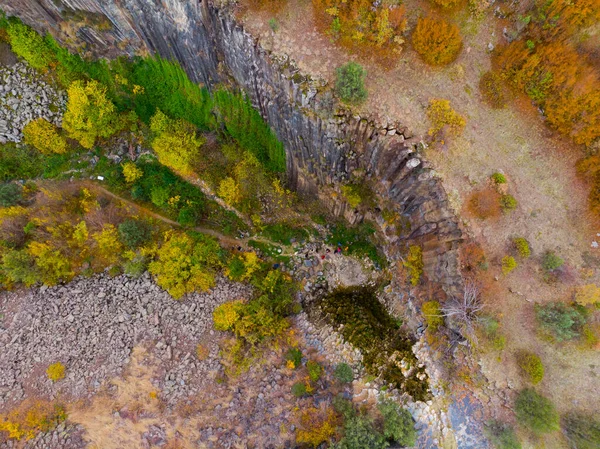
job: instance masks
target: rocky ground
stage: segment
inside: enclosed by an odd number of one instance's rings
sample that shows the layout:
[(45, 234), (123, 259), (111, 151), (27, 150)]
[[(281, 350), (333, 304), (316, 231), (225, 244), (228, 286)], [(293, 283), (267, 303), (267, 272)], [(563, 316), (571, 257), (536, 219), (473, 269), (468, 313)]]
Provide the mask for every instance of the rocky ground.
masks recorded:
[[(52, 398), (60, 393), (64, 397), (80, 398), (91, 395), (99, 389), (104, 380), (119, 374), (128, 363), (133, 348), (139, 344), (152, 342), (156, 357), (165, 362), (166, 371), (162, 387), (173, 400), (195, 388), (187, 380), (197, 375), (190, 357), (203, 333), (211, 332), (213, 308), (230, 299), (249, 297), (249, 287), (220, 280), (210, 294), (190, 294), (182, 301), (175, 301), (146, 275), (138, 279), (121, 276), (113, 278), (102, 275), (94, 278), (80, 278), (66, 286), (32, 289), (24, 294), (20, 292), (0, 294), (0, 309), (4, 314), (0, 331), (0, 343), (3, 348), (0, 358), (0, 408), (23, 399), (26, 394)], [(53, 383), (43, 375), (48, 365), (59, 361), (67, 367), (66, 381)]]
[[(42, 79), (36, 71), (24, 63), (17, 62), (0, 68), (0, 143), (13, 142), (20, 142), (23, 138), (22, 129), (27, 123), (38, 118), (43, 118), (60, 127), (62, 120), (62, 114), (66, 105), (66, 94), (53, 88)], [(14, 60), (4, 62), (14, 62)]]

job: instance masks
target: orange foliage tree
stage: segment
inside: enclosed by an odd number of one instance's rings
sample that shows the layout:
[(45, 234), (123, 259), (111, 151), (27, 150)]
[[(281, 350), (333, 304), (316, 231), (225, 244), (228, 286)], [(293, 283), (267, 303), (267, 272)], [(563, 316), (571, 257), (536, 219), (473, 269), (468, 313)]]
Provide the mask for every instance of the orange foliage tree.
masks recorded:
[(455, 26), (444, 21), (432, 18), (419, 18), (417, 25), (412, 36), (412, 42), (415, 50), (428, 64), (435, 65), (444, 65), (448, 64), (456, 59), (462, 48), (462, 40), (459, 29)]

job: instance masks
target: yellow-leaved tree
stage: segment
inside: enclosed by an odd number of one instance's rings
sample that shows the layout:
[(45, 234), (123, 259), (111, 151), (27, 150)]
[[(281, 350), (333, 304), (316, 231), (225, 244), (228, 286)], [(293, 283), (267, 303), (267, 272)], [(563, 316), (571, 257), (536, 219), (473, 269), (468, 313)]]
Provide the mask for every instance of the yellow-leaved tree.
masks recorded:
[(143, 176), (143, 171), (138, 167), (137, 167), (135, 163), (128, 161), (123, 164), (122, 167), (123, 176), (128, 184), (132, 184)]
[(99, 256), (108, 264), (114, 264), (118, 262), (120, 256), (125, 249), (119, 239), (119, 234), (117, 228), (111, 224), (104, 224), (100, 232), (94, 233), (93, 237), (96, 242)]
[(193, 170), (194, 162), (198, 159), (201, 146), (205, 143), (205, 138), (197, 136), (196, 129), (193, 124), (181, 119), (177, 120), (170, 119), (162, 111), (158, 110), (151, 119), (150, 128), (155, 135), (151, 145), (161, 163), (185, 175), (190, 174)]
[(216, 239), (202, 235), (194, 235), (194, 239), (186, 233), (175, 233), (167, 232), (165, 236), (165, 241), (157, 253), (157, 259), (149, 264), (149, 270), (155, 277), (158, 284), (176, 299), (180, 298), (185, 294), (196, 290), (207, 291), (215, 285), (215, 269), (221, 266), (221, 249)]
[(28, 250), (29, 254), (34, 257), (36, 266), (39, 271), (42, 282), (47, 285), (52, 286), (57, 284), (61, 281), (70, 281), (75, 274), (71, 269), (71, 262), (58, 250), (53, 248), (50, 244), (33, 241), (29, 243)]
[(25, 143), (31, 145), (41, 152), (41, 153), (48, 154), (54, 153), (63, 154), (67, 152), (67, 143), (65, 138), (59, 134), (57, 127), (43, 118), (39, 118), (28, 123), (23, 129)]
[(77, 140), (84, 148), (92, 149), (97, 138), (107, 138), (113, 135), (122, 128), (123, 124), (119, 117), (114, 104), (107, 98), (105, 86), (94, 80), (85, 83), (79, 80), (72, 83), (68, 90), (68, 99), (67, 109), (63, 118), (63, 127), (70, 137)]
[(241, 200), (242, 196), (239, 184), (231, 177), (227, 177), (220, 181), (218, 192), (219, 195), (228, 205), (233, 206), (237, 205)]

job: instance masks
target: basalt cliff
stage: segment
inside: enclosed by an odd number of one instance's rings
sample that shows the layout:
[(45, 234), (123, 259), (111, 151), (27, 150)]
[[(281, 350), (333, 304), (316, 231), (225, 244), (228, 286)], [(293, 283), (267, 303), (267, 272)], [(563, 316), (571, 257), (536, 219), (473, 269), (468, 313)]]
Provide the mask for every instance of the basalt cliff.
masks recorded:
[[(38, 30), (52, 33), (58, 40), (82, 52), (110, 58), (122, 54), (142, 54), (155, 53), (178, 62), (193, 80), (210, 88), (218, 84), (238, 86), (245, 91), (253, 103), (283, 142), (287, 153), (287, 168), (289, 184), (301, 193), (318, 194), (353, 176), (363, 176), (373, 181), (382, 198), (391, 202), (404, 221), (411, 224), (404, 233), (390, 232), (391, 252), (400, 247), (403, 240), (423, 244), (425, 272), (429, 279), (440, 284), (449, 295), (460, 290), (457, 247), (462, 235), (440, 180), (434, 176), (434, 172), (418, 154), (418, 144), (407, 129), (399, 123), (378, 123), (368, 117), (359, 117), (338, 104), (326, 83), (301, 73), (287, 57), (270, 54), (236, 20), (230, 6), (212, 3), (205, 0), (0, 0), (0, 7), (9, 15), (15, 15)], [(343, 203), (330, 205), (339, 213), (352, 214)], [(383, 225), (383, 221), (374, 210), (373, 217)]]

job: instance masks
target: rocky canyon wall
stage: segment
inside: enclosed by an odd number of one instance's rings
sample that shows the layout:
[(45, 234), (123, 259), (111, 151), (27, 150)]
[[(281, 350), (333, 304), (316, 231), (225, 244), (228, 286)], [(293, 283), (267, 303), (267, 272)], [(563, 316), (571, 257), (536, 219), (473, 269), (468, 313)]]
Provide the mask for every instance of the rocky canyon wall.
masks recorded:
[(398, 124), (377, 124), (367, 118), (355, 116), (339, 106), (324, 82), (302, 75), (286, 57), (270, 55), (235, 19), (229, 6), (212, 4), (204, 0), (0, 0), (0, 7), (9, 15), (14, 15), (41, 31), (49, 31), (65, 44), (86, 43), (78, 50), (91, 51), (96, 55), (111, 57), (124, 53), (157, 53), (164, 57), (178, 61), (194, 81), (210, 87), (218, 83), (233, 84), (242, 87), (285, 145), (289, 181), (299, 191), (318, 193), (318, 186), (331, 185), (359, 172), (377, 181), (378, 192), (393, 203), (397, 212), (410, 221), (410, 230), (400, 238), (421, 243), (424, 249), (425, 272), (431, 280), (441, 283), (447, 293), (453, 294), (460, 290), (457, 249), (461, 234), (456, 218), (449, 208), (446, 192), (425, 161), (415, 154), (415, 146), (408, 137), (409, 133)]

